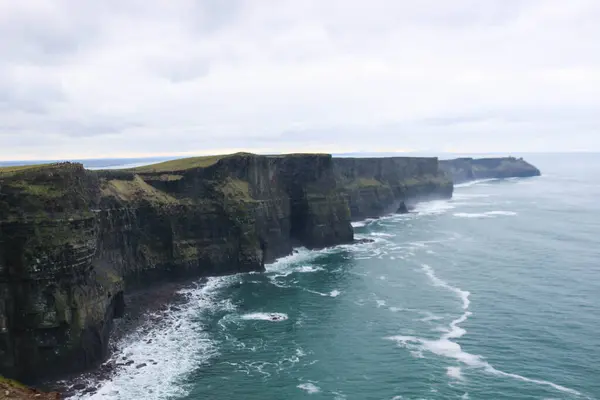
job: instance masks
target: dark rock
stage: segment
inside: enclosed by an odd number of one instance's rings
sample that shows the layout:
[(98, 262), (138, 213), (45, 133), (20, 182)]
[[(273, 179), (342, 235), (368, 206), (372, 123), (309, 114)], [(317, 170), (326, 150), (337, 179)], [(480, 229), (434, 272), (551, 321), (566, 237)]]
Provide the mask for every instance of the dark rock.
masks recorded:
[(408, 207), (406, 205), (404, 201), (400, 203), (400, 205), (396, 212), (398, 214), (405, 214), (409, 213)]
[(137, 364), (136, 369), (140, 369), (145, 367), (148, 365), (145, 363), (143, 363), (138, 365)]
[(135, 362), (132, 360), (129, 361), (124, 364), (126, 366), (130, 366), (134, 364)]
[(353, 242), (356, 244), (362, 244), (373, 243), (374, 241), (373, 239), (363, 238), (361, 239), (357, 239)]
[(81, 383), (77, 384), (75, 384), (72, 388), (72, 390), (74, 390), (78, 391), (86, 389), (87, 386), (85, 384)]

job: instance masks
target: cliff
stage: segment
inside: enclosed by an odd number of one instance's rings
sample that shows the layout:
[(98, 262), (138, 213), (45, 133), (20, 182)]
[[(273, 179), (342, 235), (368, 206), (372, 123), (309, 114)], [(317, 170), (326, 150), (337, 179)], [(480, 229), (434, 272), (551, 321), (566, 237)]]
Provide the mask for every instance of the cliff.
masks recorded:
[(440, 168), (457, 184), (475, 180), (488, 179), (499, 179), (515, 177), (526, 177), (541, 176), (539, 169), (538, 169), (521, 158), (507, 157), (505, 158), (484, 158), (480, 159), (466, 158), (460, 158), (452, 160), (444, 160), (440, 161)]
[(406, 212), (407, 208), (420, 201), (450, 198), (453, 192), (452, 181), (440, 170), (437, 158), (394, 157), (384, 158), (334, 158), (334, 169), (340, 186), (348, 197), (352, 219), (357, 220), (376, 217), (395, 212)]
[(113, 319), (124, 315), (124, 292), (155, 283), (204, 276), (263, 270), (265, 263), (290, 253), (294, 246), (320, 248), (354, 241), (351, 219), (379, 216), (419, 200), (452, 196), (452, 183), (439, 170), (437, 158), (336, 159), (324, 154), (307, 154), (268, 156), (239, 153), (232, 155), (184, 159), (128, 170), (108, 171), (87, 171), (82, 165), (70, 163), (0, 169), (0, 374), (28, 381), (79, 371), (95, 366), (106, 357)]

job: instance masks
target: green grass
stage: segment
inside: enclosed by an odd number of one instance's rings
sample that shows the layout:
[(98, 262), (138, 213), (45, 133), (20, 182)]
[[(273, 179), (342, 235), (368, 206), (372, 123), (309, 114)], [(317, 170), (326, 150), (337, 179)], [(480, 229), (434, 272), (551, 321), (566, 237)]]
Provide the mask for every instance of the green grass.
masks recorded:
[(177, 199), (164, 192), (157, 189), (147, 183), (137, 175), (133, 180), (110, 180), (102, 183), (101, 187), (103, 196), (114, 197), (124, 201), (148, 200), (149, 201), (162, 204), (176, 203)]
[(24, 192), (30, 195), (38, 197), (51, 198), (58, 198), (65, 195), (65, 191), (61, 189), (50, 185), (32, 184), (22, 181), (14, 182), (13, 186), (18, 188)]
[(221, 186), (221, 190), (225, 196), (236, 199), (246, 201), (251, 201), (253, 200), (251, 196), (248, 182), (242, 180), (232, 179), (227, 179), (223, 185)]
[(150, 173), (173, 172), (186, 170), (194, 168), (205, 168), (215, 164), (220, 160), (237, 154), (242, 154), (244, 153), (236, 153), (236, 154), (203, 156), (199, 157), (186, 158), (173, 160), (151, 165), (143, 166), (132, 169), (135, 173)]
[(384, 186), (384, 183), (372, 178), (359, 178), (346, 185), (350, 188), (360, 188), (377, 187)]
[(52, 166), (54, 164), (38, 164), (34, 165), (30, 165), (10, 166), (0, 167), (0, 177), (3, 175), (12, 175), (21, 172), (31, 171), (36, 170), (40, 170), (44, 168)]

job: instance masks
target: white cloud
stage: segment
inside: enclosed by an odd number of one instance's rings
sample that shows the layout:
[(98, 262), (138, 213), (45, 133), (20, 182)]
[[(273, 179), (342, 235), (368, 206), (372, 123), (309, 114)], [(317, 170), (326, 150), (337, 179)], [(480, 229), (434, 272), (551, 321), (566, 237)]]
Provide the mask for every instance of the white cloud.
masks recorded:
[(128, 156), (158, 154), (190, 154), (245, 149), (251, 151), (342, 151), (396, 149), (431, 151), (523, 151), (600, 150), (600, 52), (596, 51), (600, 36), (600, 3), (595, 0), (451, 0), (369, 0), (277, 0), (185, 0), (174, 2), (133, 0), (94, 2), (67, 0), (0, 0), (0, 159)]

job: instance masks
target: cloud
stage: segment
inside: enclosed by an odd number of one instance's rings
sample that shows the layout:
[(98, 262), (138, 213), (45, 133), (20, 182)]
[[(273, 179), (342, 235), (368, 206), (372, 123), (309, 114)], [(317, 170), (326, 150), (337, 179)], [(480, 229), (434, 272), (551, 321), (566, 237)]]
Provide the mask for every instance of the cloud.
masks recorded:
[(183, 0), (176, 2), (130, 0), (94, 2), (67, 0), (25, 0), (18, 2), (0, 1), (0, 159), (31, 158), (70, 158), (209, 153), (241, 149), (252, 151), (374, 151), (393, 148), (426, 151), (523, 151), (600, 150), (600, 54), (596, 49), (600, 36), (600, 4), (595, 0), (459, 0), (445, 1), (369, 0), (279, 0)]

